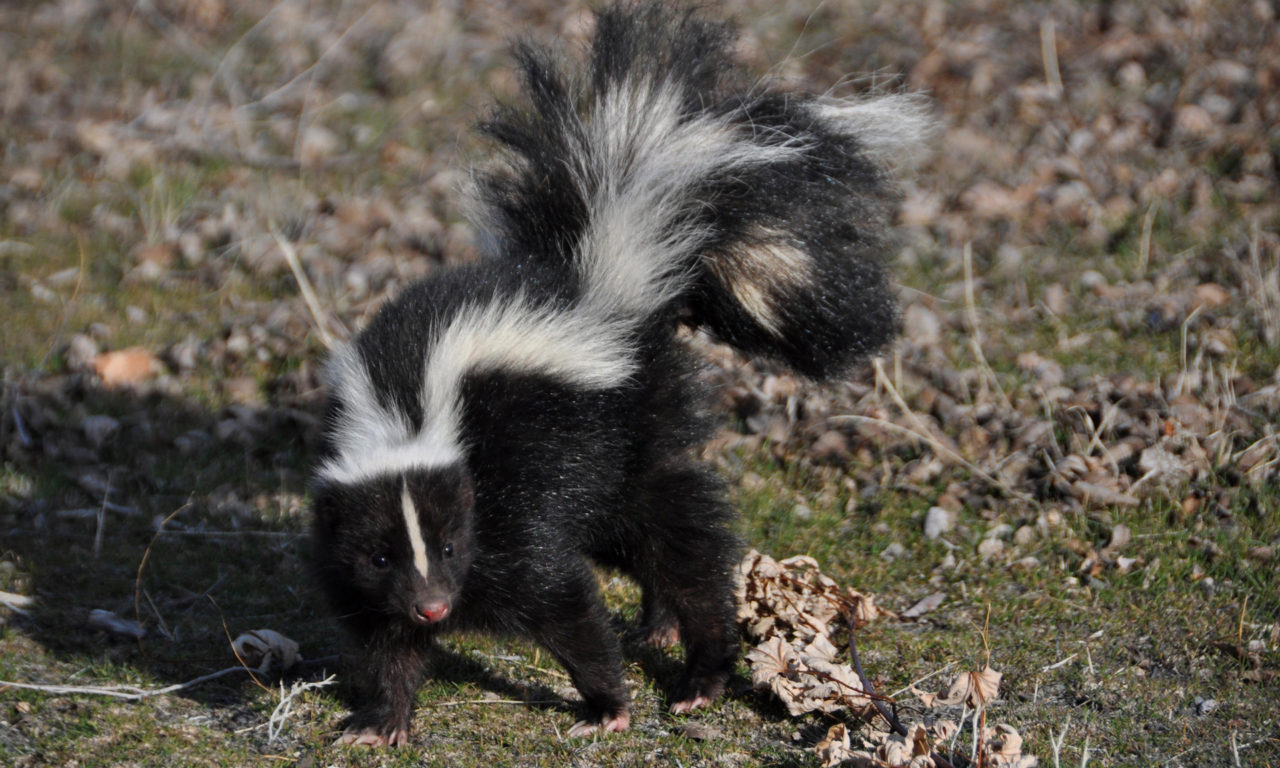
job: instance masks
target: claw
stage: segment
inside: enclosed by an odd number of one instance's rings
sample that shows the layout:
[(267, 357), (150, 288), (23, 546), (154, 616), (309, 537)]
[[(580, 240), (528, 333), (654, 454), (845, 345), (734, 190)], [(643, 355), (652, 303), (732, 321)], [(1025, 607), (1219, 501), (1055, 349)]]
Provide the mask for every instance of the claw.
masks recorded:
[(598, 721), (592, 721), (582, 720), (577, 722), (569, 729), (568, 736), (572, 738), (590, 737), (598, 732), (620, 732), (628, 728), (630, 719), (628, 712), (623, 712), (615, 716), (603, 718)]
[(704, 695), (699, 695), (690, 699), (674, 702), (669, 709), (672, 714), (684, 714), (706, 706), (711, 702), (711, 698)]
[(337, 745), (350, 745), (374, 747), (399, 747), (408, 743), (408, 733), (406, 729), (394, 729), (389, 732), (385, 732), (375, 727), (356, 728), (347, 729), (335, 743)]

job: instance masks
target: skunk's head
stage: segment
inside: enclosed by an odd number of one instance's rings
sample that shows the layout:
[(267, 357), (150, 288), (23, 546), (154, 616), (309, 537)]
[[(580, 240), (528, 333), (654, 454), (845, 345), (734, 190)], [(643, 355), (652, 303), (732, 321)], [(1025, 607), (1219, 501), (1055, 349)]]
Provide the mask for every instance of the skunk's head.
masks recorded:
[(321, 481), (314, 491), (314, 527), (317, 569), (340, 615), (374, 612), (421, 625), (435, 624), (454, 612), (474, 555), (473, 513), (474, 494), (467, 470), (455, 465), (428, 469), (416, 469), (351, 483)]

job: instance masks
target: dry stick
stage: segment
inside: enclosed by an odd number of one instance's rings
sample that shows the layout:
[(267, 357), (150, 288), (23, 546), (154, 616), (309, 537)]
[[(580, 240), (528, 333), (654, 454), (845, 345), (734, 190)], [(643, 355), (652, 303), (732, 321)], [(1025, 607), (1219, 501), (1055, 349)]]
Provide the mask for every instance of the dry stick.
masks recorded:
[(1010, 496), (1038, 506), (1036, 500), (1030, 495), (1012, 488), (998, 478), (983, 470), (927, 433), (923, 433), (883, 419), (855, 414), (849, 414), (829, 417), (831, 421), (850, 420), (861, 423), (869, 423), (913, 437), (928, 444), (937, 451), (946, 455), (989, 483), (999, 488)]
[(1047, 17), (1041, 21), (1040, 30), (1042, 59), (1045, 71), (1046, 82), (1055, 97), (1060, 97), (1064, 89), (1060, 74), (1056, 49), (1055, 25), (1053, 19)]
[(88, 686), (84, 687), (72, 686), (32, 684), (7, 681), (0, 681), (0, 689), (13, 688), (38, 691), (55, 694), (77, 694), (100, 695), (135, 701), (154, 696), (163, 695), (179, 691), (232, 673), (246, 671), (242, 666), (227, 668), (178, 684), (159, 689), (148, 690), (130, 686)]
[(894, 692), (887, 697), (891, 700), (905, 693), (910, 691), (912, 687), (927, 680), (946, 672), (954, 666), (956, 662), (948, 662), (945, 666), (926, 675), (912, 682), (906, 687)]
[(1149, 207), (1144, 219), (1140, 243), (1139, 277), (1145, 274), (1149, 263), (1150, 251), (1153, 228), (1156, 211), (1159, 201), (1154, 199)]
[(983, 375), (982, 379), (984, 391), (988, 381), (997, 391), (1005, 409), (1011, 412), (1016, 410), (1000, 384), (998, 378), (986, 359), (982, 349), (982, 335), (979, 324), (973, 285), (972, 260), (972, 244), (966, 241), (962, 254), (965, 281), (964, 287), (966, 306), (966, 315), (970, 328), (970, 347), (976, 358)]
[(296, 250), (290, 242), (282, 236), (274, 220), (268, 222), (270, 232), (284, 255), (297, 283), (310, 312), (321, 340), (327, 349), (331, 349), (337, 344), (326, 328), (325, 315), (316, 296), (309, 279), (302, 267)]
[(847, 612), (846, 617), (849, 635), (849, 643), (851, 662), (863, 686), (863, 692), (868, 695), (876, 709), (897, 734), (904, 737), (908, 736), (908, 730), (875, 694), (874, 687), (864, 673), (856, 647), (855, 636), (855, 619), (852, 612)]
[(258, 679), (254, 669), (252, 669), (242, 657), (239, 652), (232, 637), (220, 606), (212, 596), (206, 593), (205, 596), (213, 605), (218, 612), (220, 621), (230, 648), (243, 669), (248, 673), (255, 684), (269, 693), (274, 692)]
[[(165, 517), (160, 523), (144, 551), (138, 567), (135, 579), (134, 601), (135, 621), (141, 626), (140, 606), (141, 602), (141, 578), (152, 549), (165, 525), (172, 519), (192, 505), (192, 501), (188, 498), (188, 501)], [(142, 639), (140, 636), (137, 640), (140, 652), (145, 656), (147, 655), (142, 643)]]

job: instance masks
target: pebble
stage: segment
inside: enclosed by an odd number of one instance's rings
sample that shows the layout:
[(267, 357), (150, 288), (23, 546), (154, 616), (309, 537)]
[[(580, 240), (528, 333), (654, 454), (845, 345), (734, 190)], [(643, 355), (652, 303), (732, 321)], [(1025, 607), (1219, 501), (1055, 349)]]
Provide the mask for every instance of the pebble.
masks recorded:
[(86, 437), (95, 448), (101, 448), (106, 441), (119, 430), (120, 422), (115, 418), (105, 415), (91, 415), (85, 417), (81, 423), (81, 427)]
[(811, 451), (814, 459), (820, 462), (832, 464), (842, 464), (849, 456), (848, 440), (843, 433), (837, 430), (827, 430), (813, 444)]
[(941, 342), (941, 324), (936, 314), (920, 304), (911, 304), (905, 311), (903, 317), (903, 336), (919, 346), (933, 346)]
[(70, 340), (66, 354), (66, 362), (69, 369), (73, 371), (84, 371), (92, 368), (92, 364), (100, 352), (98, 344), (89, 336), (85, 334), (76, 334)]
[(953, 526), (953, 513), (939, 506), (935, 506), (930, 508), (926, 514), (924, 524), (924, 533), (927, 539), (936, 540), (943, 534), (951, 530)]
[(977, 551), (978, 555), (985, 559), (991, 559), (1001, 554), (1004, 550), (1004, 542), (998, 538), (987, 538), (978, 544)]
[(880, 557), (887, 561), (891, 561), (900, 557), (906, 553), (905, 547), (900, 542), (892, 542), (881, 552)]

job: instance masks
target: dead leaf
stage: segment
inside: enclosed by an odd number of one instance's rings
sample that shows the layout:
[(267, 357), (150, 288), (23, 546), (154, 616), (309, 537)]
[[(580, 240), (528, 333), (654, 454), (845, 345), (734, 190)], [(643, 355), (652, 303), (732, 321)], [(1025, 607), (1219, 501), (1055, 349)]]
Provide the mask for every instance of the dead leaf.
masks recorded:
[(900, 617), (906, 619), (913, 619), (932, 611), (939, 607), (945, 600), (945, 594), (941, 592), (936, 592), (923, 598), (906, 610), (899, 614)]
[(267, 673), (273, 662), (277, 662), (282, 670), (289, 670), (301, 659), (298, 643), (273, 630), (267, 629), (259, 629), (243, 633), (233, 641), (232, 646), (236, 655), (242, 662), (260, 672)]
[(962, 703), (971, 708), (976, 709), (997, 698), (999, 685), (1002, 674), (989, 667), (985, 667), (981, 672), (962, 673), (955, 678), (944, 695), (933, 702), (931, 706), (957, 705)]
[(152, 376), (160, 364), (155, 355), (145, 348), (131, 347), (121, 350), (101, 353), (94, 358), (92, 366), (106, 387), (127, 386), (137, 384)]

